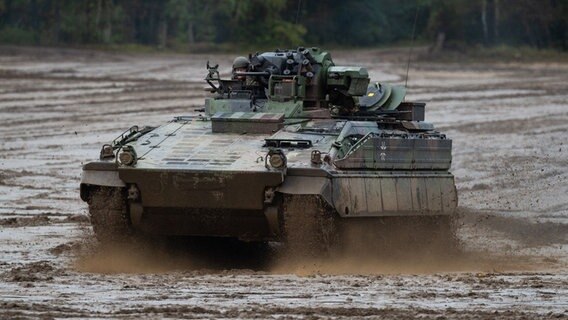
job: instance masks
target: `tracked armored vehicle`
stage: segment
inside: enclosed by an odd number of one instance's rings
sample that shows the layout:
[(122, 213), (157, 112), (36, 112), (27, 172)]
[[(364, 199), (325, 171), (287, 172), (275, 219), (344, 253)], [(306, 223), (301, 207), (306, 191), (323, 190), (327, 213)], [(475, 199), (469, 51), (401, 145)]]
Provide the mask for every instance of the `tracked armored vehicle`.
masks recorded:
[[(400, 222), (426, 218), (443, 228), (451, 228), (450, 221), (457, 207), (457, 196), (453, 176), (450, 172), (452, 141), (424, 120), (425, 103), (404, 101), (405, 87), (370, 81), (366, 68), (335, 65), (329, 53), (315, 47), (258, 53), (245, 58), (245, 67), (235, 68), (232, 79), (221, 79), (217, 67), (207, 64), (208, 72), (205, 80), (210, 86), (211, 97), (205, 99), (203, 108), (189, 115), (181, 115), (158, 127), (132, 127), (110, 143), (102, 146), (99, 160), (84, 165), (80, 190), (81, 199), (88, 202), (94, 231), (100, 240), (121, 240), (134, 235), (174, 235), (208, 237), (229, 237), (247, 241), (282, 241), (293, 247), (327, 247), (337, 238), (338, 226), (358, 222), (372, 227), (372, 222), (397, 217)], [(374, 228), (367, 228), (365, 232), (374, 233)]]

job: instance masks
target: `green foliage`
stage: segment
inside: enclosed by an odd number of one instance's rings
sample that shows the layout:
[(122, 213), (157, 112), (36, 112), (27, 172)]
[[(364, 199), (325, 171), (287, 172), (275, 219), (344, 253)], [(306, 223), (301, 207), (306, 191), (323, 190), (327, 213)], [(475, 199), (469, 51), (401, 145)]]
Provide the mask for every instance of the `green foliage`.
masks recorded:
[(305, 27), (301, 25), (296, 24), (282, 20), (277, 20), (268, 25), (270, 31), (260, 43), (269, 44), (276, 46), (300, 46), (303, 42), (303, 37), (307, 31)]
[(308, 45), (376, 46), (409, 42), (412, 38), (414, 25), (416, 25), (415, 38), (422, 42), (431, 42), (439, 49), (451, 47), (458, 48), (465, 44), (489, 47), (507, 45), (568, 50), (568, 1), (558, 0), (360, 0), (352, 1), (328, 0), (82, 0), (0, 0), (0, 43), (31, 44), (66, 44), (113, 45), (135, 44), (180, 49), (194, 49), (230, 45), (244, 47), (289, 47)]
[(241, 44), (248, 44), (264, 46), (297, 46), (303, 42), (303, 37), (306, 33), (306, 28), (300, 24), (296, 24), (287, 17), (285, 13), (287, 2), (282, 0), (271, 0), (269, 1), (261, 0), (239, 1), (233, 0), (225, 0), (220, 2), (220, 9), (215, 18), (221, 34), (230, 36), (228, 38), (224, 37), (217, 38), (221, 41), (232, 41)]
[(13, 27), (7, 27), (0, 29), (0, 43), (5, 43), (25, 45), (32, 44), (35, 42), (34, 32)]

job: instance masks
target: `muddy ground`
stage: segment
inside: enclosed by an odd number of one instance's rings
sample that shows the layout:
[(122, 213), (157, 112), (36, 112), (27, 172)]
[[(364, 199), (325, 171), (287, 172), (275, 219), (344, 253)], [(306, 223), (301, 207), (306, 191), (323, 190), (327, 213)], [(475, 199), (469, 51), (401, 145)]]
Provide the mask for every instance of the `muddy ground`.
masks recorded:
[[(416, 62), (410, 68), (409, 98), (428, 102), (427, 118), (454, 140), (453, 165), (460, 201), (459, 235), (463, 251), (453, 258), (423, 257), (407, 260), (337, 258), (326, 262), (304, 261), (292, 264), (272, 257), (272, 253), (251, 253), (241, 248), (229, 254), (190, 252), (180, 248), (146, 251), (101, 250), (93, 240), (85, 205), (77, 196), (82, 163), (98, 157), (99, 148), (131, 125), (157, 125), (177, 115), (190, 114), (202, 104), (206, 59), (220, 63), (225, 74), (230, 71), (230, 55), (133, 55), (58, 49), (35, 49), (0, 47), (0, 318), (81, 318), (88, 317), (117, 318), (162, 317), (231, 318), (303, 317), (318, 318), (400, 318), (433, 317), (489, 319), (512, 318), (567, 318), (568, 304), (568, 63), (517, 63), (509, 61), (469, 64)], [(335, 53), (336, 64), (361, 64), (368, 68), (373, 79), (403, 84), (406, 65), (401, 51), (365, 51)]]

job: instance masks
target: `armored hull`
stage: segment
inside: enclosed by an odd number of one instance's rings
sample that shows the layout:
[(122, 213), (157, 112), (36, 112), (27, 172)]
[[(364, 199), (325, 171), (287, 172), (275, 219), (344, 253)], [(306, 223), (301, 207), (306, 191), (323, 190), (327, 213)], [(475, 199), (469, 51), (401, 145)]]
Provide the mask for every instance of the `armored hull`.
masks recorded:
[[(278, 87), (281, 78), (269, 74), (267, 95), (252, 100), (243, 97), (241, 91), (214, 87), (222, 92), (209, 100), (197, 116), (180, 116), (159, 127), (139, 129), (135, 126), (101, 149), (101, 160), (84, 165), (81, 186), (81, 198), (89, 203), (95, 231), (100, 239), (114, 239), (134, 233), (143, 234), (232, 237), (248, 241), (286, 241), (298, 246), (327, 242), (333, 237), (335, 223), (377, 219), (387, 217), (452, 217), (456, 211), (457, 197), (453, 176), (450, 171), (452, 142), (423, 120), (424, 104), (398, 102), (396, 109), (384, 112), (343, 114), (331, 111), (336, 105), (308, 99), (309, 90), (294, 82), (295, 90), (289, 90), (290, 99), (284, 99), (287, 90)], [(376, 92), (366, 81), (361, 95)], [(100, 204), (106, 202), (119, 203), (111, 207)], [(315, 60), (317, 67), (326, 64)]]

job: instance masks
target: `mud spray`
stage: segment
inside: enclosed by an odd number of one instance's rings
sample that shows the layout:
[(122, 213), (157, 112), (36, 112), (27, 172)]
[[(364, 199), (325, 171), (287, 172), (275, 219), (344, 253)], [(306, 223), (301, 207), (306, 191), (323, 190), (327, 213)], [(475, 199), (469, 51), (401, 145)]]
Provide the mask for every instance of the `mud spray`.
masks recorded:
[[(549, 263), (544, 263), (533, 257), (516, 255), (512, 250), (495, 250), (495, 247), (487, 248), (472, 248), (459, 237), (461, 231), (465, 223), (477, 223), (477, 221), (470, 221), (472, 212), (461, 209), (456, 220), (428, 220), (412, 221), (404, 217), (378, 221), (363, 221), (343, 227), (339, 237), (338, 246), (333, 249), (328, 256), (316, 259), (303, 257), (299, 254), (285, 251), (275, 259), (271, 265), (270, 271), (277, 273), (294, 273), (300, 275), (323, 274), (358, 274), (362, 275), (383, 274), (424, 274), (444, 272), (488, 272), (527, 271), (552, 267)], [(445, 223), (454, 224), (453, 232), (448, 232)], [(502, 224), (500, 218), (486, 222)]]
[[(457, 236), (438, 232), (435, 223), (427, 227), (409, 224), (403, 220), (387, 224), (363, 222), (342, 229), (339, 243), (327, 255), (315, 258), (306, 256), (300, 252), (291, 252), (280, 244), (265, 244), (245, 243), (229, 239), (159, 238), (140, 240), (128, 245), (101, 245), (95, 240), (91, 230), (85, 227), (82, 248), (74, 264), (76, 270), (82, 272), (105, 273), (164, 273), (174, 271), (190, 271), (204, 273), (220, 273), (229, 270), (233, 273), (250, 273), (255, 272), (279, 274), (295, 274), (303, 276), (318, 274), (355, 274), (362, 275), (385, 274), (423, 274), (447, 272), (480, 272), (484, 273), (547, 270), (557, 267), (557, 260), (516, 254), (511, 248), (481, 247), (474, 248), (460, 237), (460, 231), (466, 228), (481, 228), (489, 226), (506, 230), (510, 238), (518, 237), (539, 239), (543, 227), (549, 231), (548, 237), (556, 237), (568, 234), (567, 226), (552, 230), (546, 225), (540, 225), (541, 229), (527, 226), (517, 221), (505, 221), (500, 217), (477, 213), (462, 209), (455, 223)], [(489, 244), (493, 243), (492, 239), (486, 239)], [(371, 227), (375, 232), (368, 232)]]

